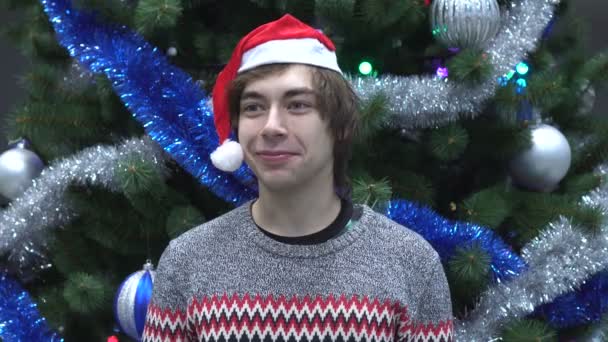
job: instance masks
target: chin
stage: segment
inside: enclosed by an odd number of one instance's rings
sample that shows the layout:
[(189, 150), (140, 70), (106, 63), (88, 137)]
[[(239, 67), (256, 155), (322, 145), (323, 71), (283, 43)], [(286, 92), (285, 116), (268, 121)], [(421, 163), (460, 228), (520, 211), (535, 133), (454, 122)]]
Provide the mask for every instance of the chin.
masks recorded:
[(286, 175), (282, 175), (270, 173), (257, 178), (260, 185), (266, 188), (271, 191), (275, 192), (284, 191), (288, 189), (294, 188), (296, 184), (295, 180), (290, 176)]

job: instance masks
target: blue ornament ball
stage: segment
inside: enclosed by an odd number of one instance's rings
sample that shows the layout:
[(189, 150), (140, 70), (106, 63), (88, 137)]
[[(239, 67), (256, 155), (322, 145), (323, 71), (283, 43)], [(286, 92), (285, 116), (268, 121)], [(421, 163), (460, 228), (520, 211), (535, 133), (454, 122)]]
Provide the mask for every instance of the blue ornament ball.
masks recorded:
[(155, 277), (155, 272), (153, 264), (148, 260), (141, 271), (134, 272), (125, 279), (119, 287), (114, 300), (114, 317), (121, 331), (134, 339), (138, 340), (141, 338), (145, 324), (146, 313), (152, 294), (153, 285)]

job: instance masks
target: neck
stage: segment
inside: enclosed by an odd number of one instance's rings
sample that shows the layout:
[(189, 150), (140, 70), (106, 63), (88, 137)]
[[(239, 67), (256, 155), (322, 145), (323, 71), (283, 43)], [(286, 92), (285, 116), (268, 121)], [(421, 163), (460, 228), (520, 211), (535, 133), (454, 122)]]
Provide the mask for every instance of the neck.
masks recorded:
[(336, 194), (332, 185), (320, 184), (314, 187), (309, 184), (301, 189), (281, 192), (272, 192), (260, 185), (260, 196), (253, 205), (252, 212), (255, 222), (266, 230), (276, 235), (293, 237), (312, 234), (323, 229), (333, 222), (338, 215), (341, 207), (340, 199)]

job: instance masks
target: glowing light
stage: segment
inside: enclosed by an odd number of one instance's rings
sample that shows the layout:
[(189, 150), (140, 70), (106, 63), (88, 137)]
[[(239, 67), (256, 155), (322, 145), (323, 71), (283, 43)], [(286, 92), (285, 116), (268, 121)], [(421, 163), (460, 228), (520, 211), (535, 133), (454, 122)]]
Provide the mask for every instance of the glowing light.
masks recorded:
[(449, 74), (448, 69), (447, 67), (438, 67), (436, 73), (436, 75), (442, 78), (447, 78)]
[(364, 61), (359, 64), (359, 72), (364, 75), (368, 75), (372, 73), (373, 69), (373, 67), (371, 63), (367, 61)]
[(507, 81), (508, 80), (512, 79), (515, 74), (515, 70), (511, 70), (506, 76)]
[(529, 69), (529, 67), (525, 62), (521, 62), (517, 64), (516, 69), (517, 73), (521, 74), (519, 75), (524, 75), (528, 73)]

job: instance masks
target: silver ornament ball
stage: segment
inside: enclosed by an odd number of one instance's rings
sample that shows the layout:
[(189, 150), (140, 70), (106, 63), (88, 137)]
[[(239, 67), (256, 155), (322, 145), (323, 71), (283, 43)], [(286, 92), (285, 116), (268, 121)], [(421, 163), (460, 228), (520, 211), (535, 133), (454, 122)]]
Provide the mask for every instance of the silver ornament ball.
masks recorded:
[(434, 0), (431, 9), (431, 26), (432, 32), (438, 41), (451, 48), (484, 48), (491, 39), (495, 37), (500, 28), (501, 20), (500, 9), (496, 0)]
[(135, 272), (128, 276), (119, 287), (114, 300), (114, 309), (115, 319), (123, 332), (136, 340), (141, 340), (144, 326), (139, 324), (137, 317), (145, 317), (152, 293), (156, 272), (152, 263), (148, 260), (144, 265), (142, 270)]
[(543, 192), (549, 192), (553, 191), (566, 174), (571, 164), (571, 148), (565, 136), (557, 129), (551, 126), (545, 124), (541, 124), (532, 128), (532, 147), (516, 156), (510, 163), (510, 175), (512, 179), (517, 185), (531, 190)]
[(18, 147), (8, 150), (0, 155), (0, 194), (5, 197), (12, 200), (17, 198), (32, 185), (32, 180), (39, 176), (44, 167), (43, 161), (33, 152), (24, 148)]

